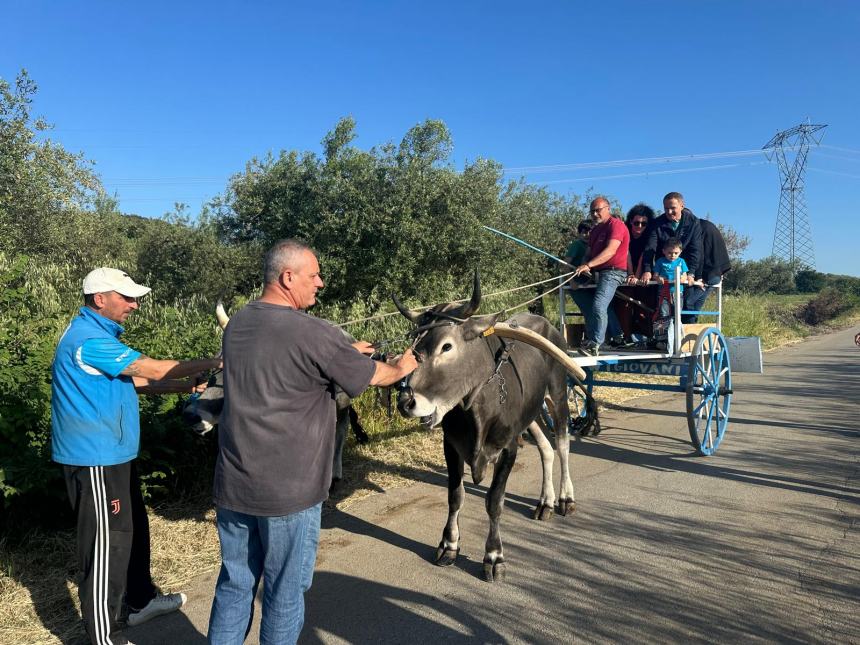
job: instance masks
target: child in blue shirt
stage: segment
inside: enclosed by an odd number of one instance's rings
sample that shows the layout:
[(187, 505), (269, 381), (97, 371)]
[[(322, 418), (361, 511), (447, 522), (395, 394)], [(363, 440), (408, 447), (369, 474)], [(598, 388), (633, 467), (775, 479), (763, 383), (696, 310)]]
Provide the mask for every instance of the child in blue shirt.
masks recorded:
[(667, 294), (664, 290), (666, 286), (660, 286), (661, 294), (658, 298), (657, 311), (655, 315), (654, 332), (654, 339), (659, 349), (663, 349), (670, 354), (674, 352), (674, 326), (672, 302), (674, 298), (669, 295), (674, 293), (674, 277), (677, 266), (681, 269), (680, 284), (680, 290), (683, 295), (684, 286), (688, 281), (688, 267), (684, 259), (680, 257), (682, 249), (682, 244), (678, 238), (669, 238), (663, 245), (663, 256), (654, 263), (654, 277), (662, 285), (669, 285)]
[(684, 291), (684, 285), (688, 282), (688, 278), (687, 274), (689, 270), (684, 259), (680, 257), (682, 250), (682, 244), (678, 238), (670, 238), (663, 244), (663, 257), (658, 259), (654, 267), (655, 278), (662, 284), (669, 283), (671, 292), (674, 292), (674, 278), (676, 267), (680, 266), (681, 270), (680, 285), (681, 293)]

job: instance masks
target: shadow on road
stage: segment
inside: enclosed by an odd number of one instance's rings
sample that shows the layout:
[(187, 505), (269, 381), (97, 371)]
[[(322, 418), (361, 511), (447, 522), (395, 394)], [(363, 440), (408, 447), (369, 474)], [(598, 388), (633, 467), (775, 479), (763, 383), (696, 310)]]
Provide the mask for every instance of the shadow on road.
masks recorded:
[[(419, 642), (474, 643), (497, 643), (505, 640), (488, 622), (477, 618), (463, 606), (432, 595), (331, 572), (320, 572), (315, 575), (313, 585), (307, 594), (305, 626), (299, 642), (304, 644), (331, 643), (334, 636), (342, 642), (363, 643), (410, 643)], [(332, 610), (340, 606), (344, 611)]]

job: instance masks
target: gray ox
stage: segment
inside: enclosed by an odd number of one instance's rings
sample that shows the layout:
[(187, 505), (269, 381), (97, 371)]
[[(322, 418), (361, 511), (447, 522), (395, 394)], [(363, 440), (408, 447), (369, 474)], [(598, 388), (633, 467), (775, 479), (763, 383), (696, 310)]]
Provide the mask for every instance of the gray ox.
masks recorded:
[[(485, 335), (496, 322), (497, 316), (472, 317), (481, 301), (480, 281), (476, 271), (471, 301), (463, 305), (443, 304), (421, 314), (405, 309), (394, 296), (394, 301), (401, 313), (418, 326), (415, 350), (419, 365), (402, 386), (398, 399), (398, 409), (405, 417), (419, 417), (432, 427), (441, 423), (444, 436), (443, 444), (448, 473), (448, 517), (436, 555), (436, 565), (446, 566), (454, 563), (460, 550), (458, 516), (465, 497), (463, 482), (464, 463), (469, 463), (475, 485), (483, 480), (488, 464), (494, 464), (494, 475), (485, 501), (490, 523), (483, 561), (485, 579), (490, 582), (504, 580), (505, 562), (499, 528), (506, 483), (517, 456), (519, 436), (526, 430), (532, 435), (540, 452), (543, 470), (542, 490), (533, 517), (542, 520), (550, 520), (556, 507), (562, 516), (575, 511), (574, 489), (569, 473), (568, 405), (565, 369), (560, 362), (567, 346), (558, 331), (544, 318), (529, 314), (516, 314), (503, 325), (508, 331), (519, 330), (542, 348), (500, 338), (501, 331)], [(556, 498), (552, 477), (554, 455), (550, 443), (537, 422), (545, 397), (552, 401), (550, 408), (556, 432), (556, 448), (561, 468), (560, 495)], [(581, 369), (574, 365), (569, 370), (582, 374)]]
[[(182, 415), (184, 423), (192, 428), (197, 434), (204, 435), (218, 425), (224, 402), (223, 373), (219, 371), (209, 379), (207, 388), (201, 395), (193, 397), (183, 406)], [(363, 444), (368, 442), (369, 438), (359, 422), (357, 414), (351, 405), (349, 397), (339, 388), (335, 388), (336, 420), (335, 452), (333, 456), (332, 489), (342, 478), (342, 457), (348, 429), (351, 425), (358, 443)], [(215, 313), (222, 330), (230, 320), (220, 303)], [(350, 342), (356, 342), (349, 334), (343, 332)]]

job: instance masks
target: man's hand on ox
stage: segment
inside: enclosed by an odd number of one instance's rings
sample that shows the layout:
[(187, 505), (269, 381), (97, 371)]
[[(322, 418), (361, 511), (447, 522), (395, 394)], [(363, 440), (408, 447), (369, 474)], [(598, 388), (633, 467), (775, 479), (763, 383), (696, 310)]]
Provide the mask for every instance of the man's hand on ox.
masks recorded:
[(387, 386), (401, 380), (407, 376), (417, 368), (417, 363), (415, 355), (411, 349), (407, 349), (403, 354), (394, 358), (391, 363), (376, 362), (376, 370), (370, 384), (376, 386)]
[(404, 353), (398, 357), (395, 357), (395, 367), (396, 367), (403, 372), (403, 377), (405, 377), (417, 368), (418, 364), (412, 348), (407, 348)]

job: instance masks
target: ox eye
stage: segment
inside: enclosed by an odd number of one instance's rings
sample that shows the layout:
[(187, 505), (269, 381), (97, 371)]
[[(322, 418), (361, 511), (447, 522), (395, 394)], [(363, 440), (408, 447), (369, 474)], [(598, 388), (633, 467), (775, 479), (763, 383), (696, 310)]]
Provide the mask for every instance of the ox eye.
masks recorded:
[(453, 347), (454, 346), (450, 343), (444, 343), (442, 347), (442, 352), (446, 352), (450, 351)]

